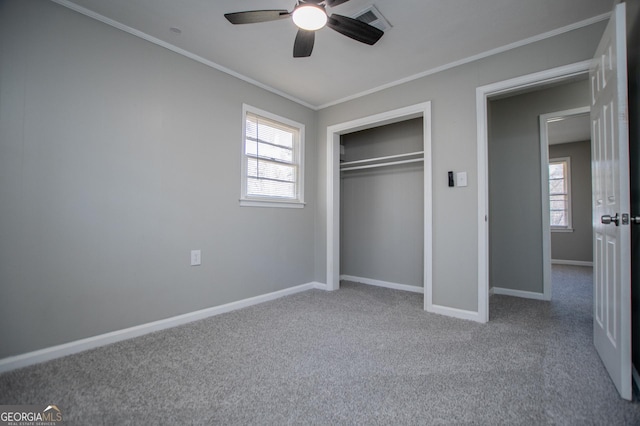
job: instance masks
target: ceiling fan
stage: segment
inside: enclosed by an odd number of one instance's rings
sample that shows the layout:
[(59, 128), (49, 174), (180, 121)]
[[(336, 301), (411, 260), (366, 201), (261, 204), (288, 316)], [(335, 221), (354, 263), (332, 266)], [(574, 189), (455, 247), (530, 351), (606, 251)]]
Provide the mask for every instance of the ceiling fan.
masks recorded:
[(369, 45), (375, 44), (383, 35), (383, 31), (366, 23), (346, 16), (335, 14), (327, 15), (326, 6), (334, 7), (350, 0), (298, 0), (291, 12), (283, 9), (279, 10), (259, 10), (229, 13), (224, 15), (227, 20), (233, 24), (246, 24), (273, 21), (291, 17), (293, 21), (299, 29), (295, 38), (293, 52), (293, 57), (307, 57), (311, 55), (314, 44), (316, 31), (326, 26), (350, 38)]

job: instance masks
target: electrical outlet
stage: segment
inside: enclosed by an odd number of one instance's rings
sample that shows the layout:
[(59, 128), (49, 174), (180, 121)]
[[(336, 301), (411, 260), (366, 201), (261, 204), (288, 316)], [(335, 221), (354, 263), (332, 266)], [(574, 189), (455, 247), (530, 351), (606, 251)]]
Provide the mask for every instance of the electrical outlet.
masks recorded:
[(192, 250), (191, 253), (191, 266), (197, 266), (201, 265), (201, 250)]

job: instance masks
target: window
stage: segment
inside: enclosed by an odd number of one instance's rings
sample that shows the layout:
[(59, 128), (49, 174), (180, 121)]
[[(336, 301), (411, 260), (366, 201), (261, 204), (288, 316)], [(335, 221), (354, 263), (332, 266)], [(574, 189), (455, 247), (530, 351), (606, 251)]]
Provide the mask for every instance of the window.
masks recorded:
[(289, 207), (300, 208), (304, 207), (303, 192), (303, 167), (304, 125), (292, 121), (252, 107), (245, 105), (243, 109), (244, 123), (242, 153), (242, 186), (241, 205), (246, 206)]
[(570, 166), (570, 157), (550, 159), (549, 166), (549, 183), (550, 217), (550, 225), (552, 230), (571, 230), (571, 203)]

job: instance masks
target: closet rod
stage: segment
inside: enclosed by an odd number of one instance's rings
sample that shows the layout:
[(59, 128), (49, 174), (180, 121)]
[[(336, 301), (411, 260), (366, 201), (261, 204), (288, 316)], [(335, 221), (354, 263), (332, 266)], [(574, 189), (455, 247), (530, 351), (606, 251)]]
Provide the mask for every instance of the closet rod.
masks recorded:
[(421, 162), (425, 160), (422, 157), (417, 159), (413, 159), (396, 161), (377, 164), (358, 166), (343, 168), (339, 169), (342, 171), (347, 171), (365, 169), (382, 167), (386, 166), (402, 164), (408, 163)]
[(341, 163), (341, 166), (348, 165), (366, 163), (385, 160), (390, 159), (400, 158), (419, 155), (424, 155), (424, 151), (416, 151), (418, 152), (413, 152), (401, 154), (387, 156), (367, 159), (362, 160), (350, 161)]

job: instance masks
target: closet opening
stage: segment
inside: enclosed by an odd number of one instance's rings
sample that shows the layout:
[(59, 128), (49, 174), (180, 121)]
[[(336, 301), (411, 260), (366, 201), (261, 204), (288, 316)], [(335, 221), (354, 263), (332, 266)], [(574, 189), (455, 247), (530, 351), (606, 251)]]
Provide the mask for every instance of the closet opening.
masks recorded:
[(419, 117), (382, 126), (341, 135), (340, 140), (340, 280), (423, 293), (424, 261), (424, 183), (423, 118)]
[[(328, 290), (339, 290), (341, 273), (345, 277), (359, 277), (355, 273), (366, 275), (358, 278), (369, 278), (368, 283), (424, 293), (424, 306), (427, 311), (431, 305), (432, 277), (432, 174), (431, 151), (431, 102), (425, 102), (327, 127), (327, 212), (326, 281)], [(393, 188), (395, 192), (403, 192), (402, 188), (383, 180), (391, 177), (402, 181), (400, 168), (409, 168), (414, 174), (419, 168), (422, 176), (421, 186), (413, 183), (411, 205), (407, 205), (407, 210), (417, 210), (421, 218), (420, 224), (408, 230), (416, 234), (411, 241), (405, 240), (400, 248), (396, 236), (389, 236), (396, 245), (386, 249), (387, 253), (408, 251), (415, 246), (415, 240), (421, 241), (420, 261), (415, 261), (415, 253), (411, 253), (412, 267), (403, 269), (401, 261), (406, 263), (408, 259), (400, 259), (399, 265), (392, 268), (399, 271), (398, 275), (378, 274), (377, 265), (367, 273), (364, 269), (353, 269), (354, 265), (372, 264), (379, 255), (379, 247), (374, 247), (374, 252), (366, 262), (357, 257), (361, 254), (345, 253), (345, 258), (341, 260), (341, 249), (346, 250), (345, 244), (358, 244), (348, 240), (353, 231), (363, 232), (357, 217), (363, 210), (361, 205), (353, 211), (347, 212), (349, 229), (342, 229), (341, 210), (346, 194), (357, 189), (355, 183), (358, 179), (371, 178), (376, 182), (368, 187), (370, 192), (379, 186)], [(382, 205), (383, 214), (376, 210), (377, 215), (366, 219), (374, 229), (384, 227), (383, 217), (405, 210), (401, 208), (392, 209), (393, 203), (398, 201), (390, 197), (387, 201), (369, 200), (372, 211), (374, 206)], [(398, 132), (400, 128), (407, 131), (421, 127), (420, 136), (410, 136), (407, 141), (374, 143), (363, 141), (367, 136)], [(341, 163), (341, 142), (346, 143)], [(341, 261), (350, 266), (342, 272)], [(350, 179), (345, 187), (343, 179)], [(342, 178), (347, 172), (351, 177)], [(419, 276), (416, 280), (416, 268)], [(416, 203), (422, 208), (415, 208)]]

